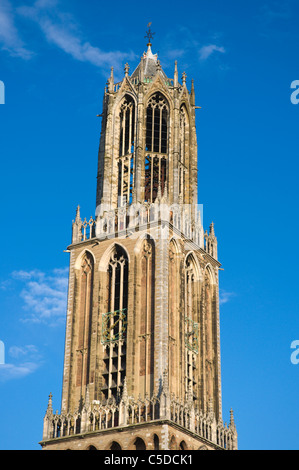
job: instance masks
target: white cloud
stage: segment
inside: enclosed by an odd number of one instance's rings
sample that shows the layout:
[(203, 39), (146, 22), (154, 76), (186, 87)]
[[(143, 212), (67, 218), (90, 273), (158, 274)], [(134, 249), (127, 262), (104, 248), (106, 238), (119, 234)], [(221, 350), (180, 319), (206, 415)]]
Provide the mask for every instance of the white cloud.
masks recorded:
[(35, 345), (29, 344), (31, 345), (19, 346), (15, 345), (10, 347), (7, 356), (8, 354), (9, 359), (15, 360), (18, 363), (8, 363), (0, 364), (0, 382), (5, 382), (9, 380), (16, 379), (20, 379), (34, 372), (38, 369), (42, 363), (42, 358), (39, 353), (38, 349)]
[(13, 9), (11, 3), (7, 0), (1, 0), (0, 5), (0, 48), (7, 51), (10, 55), (21, 58), (26, 60), (31, 58), (33, 53), (25, 47), (24, 43), (21, 38), (15, 23)]
[(9, 356), (14, 357), (12, 358), (18, 359), (21, 357), (27, 356), (28, 354), (32, 355), (31, 354), (37, 355), (35, 354), (39, 351), (38, 350), (35, 345), (26, 345), (24, 346), (11, 346), (9, 349)]
[(231, 299), (231, 298), (235, 297), (236, 294), (232, 292), (228, 292), (222, 289), (220, 289), (219, 294), (219, 301), (220, 305), (224, 304), (230, 301)]
[(76, 60), (90, 63), (98, 67), (106, 69), (110, 66), (121, 63), (127, 60), (135, 58), (135, 54), (131, 53), (125, 53), (118, 51), (105, 52), (99, 48), (92, 45), (81, 37), (81, 33), (75, 20), (70, 14), (61, 12), (56, 8), (57, 2), (54, 0), (37, 0), (32, 7), (24, 6), (17, 9), (18, 13), (25, 18), (35, 21), (39, 26), (45, 37), (48, 42), (56, 46), (71, 56)]
[(0, 367), (0, 382), (5, 382), (12, 379), (19, 379), (24, 377), (34, 372), (39, 366), (39, 364), (34, 362), (25, 362), (18, 365), (10, 364), (1, 364)]
[(226, 52), (224, 48), (225, 47), (219, 46), (221, 47), (214, 45), (216, 44), (212, 44), (204, 46), (199, 50), (199, 59), (203, 61), (208, 59), (213, 53), (217, 52), (224, 53)]
[(25, 315), (22, 319), (23, 322), (44, 323), (52, 326), (63, 321), (66, 315), (67, 299), (68, 273), (68, 268), (55, 269), (49, 273), (45, 273), (38, 270), (25, 271), (23, 270), (13, 272), (11, 276), (25, 284), (20, 293), (20, 297), (22, 298)]

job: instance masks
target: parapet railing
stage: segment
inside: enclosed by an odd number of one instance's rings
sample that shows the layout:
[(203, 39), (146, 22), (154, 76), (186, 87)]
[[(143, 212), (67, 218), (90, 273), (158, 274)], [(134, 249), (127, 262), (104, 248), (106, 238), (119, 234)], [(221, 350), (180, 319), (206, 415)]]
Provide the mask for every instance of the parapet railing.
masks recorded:
[(103, 210), (102, 213), (95, 218), (81, 220), (80, 214), (77, 209), (77, 215), (75, 221), (73, 221), (72, 244), (80, 243), (93, 238), (105, 239), (131, 235), (143, 229), (150, 229), (155, 227), (159, 224), (163, 224), (170, 227), (175, 231), (178, 238), (183, 237), (194, 242), (199, 247), (204, 248), (205, 242), (205, 238), (199, 211), (191, 217), (190, 212), (190, 206), (177, 204), (171, 205), (166, 204), (148, 203), (146, 202), (142, 204), (134, 204), (114, 209)]
[(100, 402), (87, 403), (83, 406), (81, 411), (64, 414), (53, 413), (52, 409), (48, 408), (44, 420), (44, 425), (43, 440), (47, 440), (71, 436), (78, 434), (100, 431), (112, 428), (133, 425), (166, 419), (190, 431), (196, 435), (226, 450), (235, 450), (237, 447), (237, 435), (234, 420), (228, 426), (216, 421), (215, 416), (213, 412), (204, 413), (194, 409), (193, 403), (182, 402), (177, 399), (171, 398), (164, 393), (159, 397), (155, 396), (150, 399), (146, 397), (142, 399), (135, 400), (131, 397), (123, 396), (117, 404), (115, 400)]

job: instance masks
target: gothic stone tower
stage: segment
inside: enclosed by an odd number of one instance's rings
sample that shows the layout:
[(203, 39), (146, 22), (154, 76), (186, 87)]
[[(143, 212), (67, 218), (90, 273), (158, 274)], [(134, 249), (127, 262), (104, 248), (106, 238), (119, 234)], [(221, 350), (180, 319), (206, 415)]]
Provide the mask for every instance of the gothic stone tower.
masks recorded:
[(179, 84), (176, 63), (173, 80), (166, 76), (150, 43), (138, 66), (130, 76), (127, 63), (123, 80), (114, 84), (113, 68), (104, 93), (100, 144), (99, 148), (97, 197), (95, 218), (81, 220), (79, 207), (73, 225), (72, 244), (67, 248), (70, 252), (69, 285), (61, 413), (53, 413), (51, 394), (44, 420), (42, 447), (46, 449), (148, 450), (211, 449), (237, 449), (237, 435), (232, 410), (229, 426), (222, 423), (220, 361), (218, 273), (220, 265), (217, 259), (217, 241), (212, 223), (208, 232), (204, 232), (197, 204), (197, 145), (195, 123), (195, 96), (193, 80), (190, 93), (187, 88), (185, 72)]

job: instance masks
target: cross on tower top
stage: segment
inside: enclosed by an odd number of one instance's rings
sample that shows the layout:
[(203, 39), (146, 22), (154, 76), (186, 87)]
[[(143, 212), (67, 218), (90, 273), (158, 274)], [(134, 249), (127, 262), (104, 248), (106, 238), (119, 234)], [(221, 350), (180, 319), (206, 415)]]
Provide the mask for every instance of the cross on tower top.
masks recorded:
[(148, 30), (146, 32), (146, 36), (143, 37), (148, 38), (149, 41), (147, 45), (150, 46), (151, 44), (151, 40), (155, 34), (155, 33), (152, 32), (150, 27), (152, 23), (150, 21), (147, 26), (148, 28)]

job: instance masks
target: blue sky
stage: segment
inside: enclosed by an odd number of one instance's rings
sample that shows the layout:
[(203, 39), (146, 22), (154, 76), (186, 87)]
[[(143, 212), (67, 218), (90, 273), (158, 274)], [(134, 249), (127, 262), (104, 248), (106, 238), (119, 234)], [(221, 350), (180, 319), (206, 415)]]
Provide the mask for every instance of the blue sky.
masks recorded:
[(298, 275), (298, 142), (299, 106), (291, 103), (291, 82), (299, 80), (298, 31), (299, 4), (294, 0), (253, 0), (249, 2), (210, 0), (192, 0), (185, 5), (181, 3), (141, 2), (57, 0), (0, 0), (0, 79), (5, 85), (5, 104), (0, 106), (1, 203), (0, 338), (5, 344), (5, 364), (0, 365), (0, 449), (39, 449), (38, 441), (42, 439), (42, 422), (49, 395), (52, 391), (54, 409), (60, 409), (64, 344), (68, 256), (64, 251), (71, 240), (71, 223), (79, 203), (83, 217), (94, 215), (98, 145), (99, 141), (103, 91), (112, 65), (117, 80), (122, 80), (124, 64), (128, 62), (133, 71), (146, 47), (145, 30), (149, 20), (155, 33), (152, 50), (158, 52), (162, 67), (169, 77), (173, 77), (174, 61), (178, 60), (179, 74), (186, 71), (188, 87), (195, 80), (197, 115), (199, 170), (199, 203), (204, 206), (203, 217), (205, 228), (214, 220), (223, 270), (220, 277), (221, 299), (221, 340), (223, 419), (229, 422), (229, 408), (234, 409), (241, 449), (299, 449), (298, 429), (299, 417), (298, 396), (299, 366), (291, 363), (291, 342), (299, 339)]

